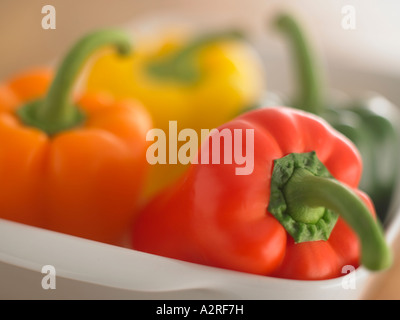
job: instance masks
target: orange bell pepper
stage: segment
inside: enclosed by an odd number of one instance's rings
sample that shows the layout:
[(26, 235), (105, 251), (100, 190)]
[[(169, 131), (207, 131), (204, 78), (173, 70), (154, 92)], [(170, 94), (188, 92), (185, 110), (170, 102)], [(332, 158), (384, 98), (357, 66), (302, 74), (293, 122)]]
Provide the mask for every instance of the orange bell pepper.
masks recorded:
[(0, 218), (14, 221), (103, 242), (119, 244), (136, 211), (142, 186), (145, 180), (148, 166), (145, 155), (147, 147), (146, 134), (152, 126), (150, 116), (140, 104), (129, 100), (115, 100), (110, 96), (100, 93), (80, 94), (78, 98), (71, 98), (75, 82), (86, 59), (95, 51), (101, 47), (113, 45), (124, 55), (130, 51), (130, 37), (119, 31), (105, 30), (88, 35), (76, 44), (65, 58), (51, 84), (52, 75), (50, 71), (40, 69), (25, 73), (0, 86), (0, 169)]

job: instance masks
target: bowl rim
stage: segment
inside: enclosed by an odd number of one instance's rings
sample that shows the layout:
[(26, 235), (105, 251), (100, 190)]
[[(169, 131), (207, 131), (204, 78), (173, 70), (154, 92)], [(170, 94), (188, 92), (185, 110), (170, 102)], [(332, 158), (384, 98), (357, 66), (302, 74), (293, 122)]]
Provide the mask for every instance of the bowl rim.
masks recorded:
[[(362, 266), (351, 272), (339, 277), (325, 280), (297, 280), (250, 274), (241, 272), (202, 265), (142, 252), (129, 248), (116, 246), (43, 229), (11, 221), (0, 219), (0, 262), (16, 266), (25, 269), (41, 272), (44, 265), (52, 265), (56, 268), (58, 277), (119, 289), (144, 292), (159, 292), (192, 288), (212, 288), (245, 282), (258, 287), (266, 285), (271, 286), (278, 286), (283, 290), (293, 290), (300, 287), (302, 290), (329, 289), (341, 287), (345, 278), (354, 272), (356, 281), (368, 278), (371, 273)], [(392, 246), (400, 230), (400, 210), (385, 233), (386, 238), (390, 246)], [(152, 283), (142, 278), (150, 273), (152, 274)], [(166, 280), (166, 274), (171, 278), (180, 279), (180, 281)], [(122, 264), (113, 264), (113, 258), (117, 258)], [(132, 265), (137, 266), (136, 270), (132, 271)]]

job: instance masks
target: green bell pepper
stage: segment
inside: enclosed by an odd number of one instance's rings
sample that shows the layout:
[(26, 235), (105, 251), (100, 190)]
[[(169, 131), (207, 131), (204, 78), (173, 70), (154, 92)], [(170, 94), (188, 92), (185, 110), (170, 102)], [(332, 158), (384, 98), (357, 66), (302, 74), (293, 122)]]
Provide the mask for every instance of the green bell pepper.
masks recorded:
[(289, 39), (292, 50), (299, 90), (296, 99), (289, 104), (295, 107), (313, 113), (325, 119), (336, 129), (352, 140), (359, 150), (363, 161), (364, 169), (359, 188), (369, 194), (373, 201), (379, 218), (385, 224), (388, 218), (390, 206), (394, 198), (395, 190), (399, 175), (399, 158), (400, 142), (398, 130), (396, 126), (396, 118), (399, 118), (399, 109), (383, 97), (378, 95), (365, 99), (354, 99), (339, 103), (328, 96), (327, 89), (324, 85), (323, 69), (299, 22), (293, 17), (284, 13), (277, 17), (273, 24)]

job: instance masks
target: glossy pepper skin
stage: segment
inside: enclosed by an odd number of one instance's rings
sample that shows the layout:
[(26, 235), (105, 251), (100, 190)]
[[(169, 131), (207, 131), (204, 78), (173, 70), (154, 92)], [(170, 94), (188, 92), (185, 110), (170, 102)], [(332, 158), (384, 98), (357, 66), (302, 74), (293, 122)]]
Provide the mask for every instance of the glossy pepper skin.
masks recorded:
[[(247, 175), (236, 175), (236, 164), (225, 164), (221, 158), (221, 164), (193, 164), (179, 182), (158, 194), (136, 218), (132, 232), (132, 245), (134, 249), (163, 256), (211, 266), (251, 273), (292, 279), (315, 280), (340, 276), (344, 265), (359, 266), (361, 250), (363, 263), (372, 269), (386, 268), (390, 263), (390, 253), (385, 244), (380, 226), (375, 220), (373, 204), (367, 195), (357, 189), (361, 173), (361, 163), (359, 154), (351, 142), (332, 128), (324, 121), (310, 114), (294, 109), (283, 107), (271, 107), (248, 112), (220, 127), (219, 130), (254, 130), (254, 171)], [(300, 228), (289, 234), (285, 221), (288, 217), (281, 219), (275, 210), (280, 201), (272, 182), (283, 175), (274, 173), (279, 160), (291, 155), (303, 154), (316, 156), (322, 162), (316, 168), (326, 167), (334, 178), (323, 178), (318, 182), (306, 183), (286, 182), (284, 192), (293, 211), (306, 206), (305, 215), (294, 222)], [(321, 240), (315, 238), (320, 220), (305, 225), (300, 223), (325, 206), (341, 214), (336, 220), (332, 218), (333, 228), (330, 235), (324, 234)], [(301, 231), (310, 226), (311, 232), (305, 237)], [(199, 157), (209, 149), (202, 146)], [(226, 148), (221, 141), (221, 148)], [(311, 179), (317, 178), (311, 174)]]
[[(117, 97), (135, 97), (151, 112), (155, 128), (159, 128), (166, 132), (168, 140), (169, 121), (177, 121), (178, 131), (187, 128), (195, 129), (200, 136), (200, 130), (215, 128), (236, 116), (256, 103), (261, 96), (264, 85), (264, 77), (261, 60), (253, 48), (235, 31), (229, 31), (212, 34), (201, 34), (197, 36), (190, 36), (182, 32), (167, 31), (139, 41), (132, 55), (122, 58), (110, 53), (99, 56), (89, 71), (87, 82), (87, 90), (107, 90)], [(188, 166), (180, 164), (155, 164), (151, 169), (147, 190), (149, 197), (179, 177)]]
[(145, 138), (147, 132), (151, 127), (151, 119), (147, 112), (140, 104), (127, 100), (117, 100), (106, 94), (97, 93), (89, 94), (84, 92), (72, 97), (71, 90), (82, 65), (90, 55), (100, 47), (115, 45), (122, 53), (129, 49), (129, 39), (122, 31), (104, 30), (86, 36), (68, 53), (54, 78), (52, 72), (42, 69), (27, 71), (14, 77), (0, 86), (0, 175), (2, 183), (0, 187), (0, 217), (18, 222), (107, 243), (120, 244), (137, 209), (139, 196), (146, 177), (148, 167), (145, 156), (147, 146)]
[(344, 134), (353, 141), (361, 153), (364, 169), (360, 184), (360, 188), (372, 198), (379, 218), (385, 224), (389, 221), (390, 215), (389, 209), (394, 197), (399, 178), (400, 142), (398, 124), (400, 117), (399, 109), (384, 98), (374, 93), (368, 93), (364, 99), (349, 98), (339, 102), (333, 95), (329, 96), (324, 87), (323, 67), (313, 49), (300, 23), (293, 16), (286, 14), (281, 14), (275, 20), (276, 27), (288, 37), (292, 50), (294, 65), (299, 88), (296, 99), (288, 104), (303, 110), (311, 112), (324, 118), (336, 129)]

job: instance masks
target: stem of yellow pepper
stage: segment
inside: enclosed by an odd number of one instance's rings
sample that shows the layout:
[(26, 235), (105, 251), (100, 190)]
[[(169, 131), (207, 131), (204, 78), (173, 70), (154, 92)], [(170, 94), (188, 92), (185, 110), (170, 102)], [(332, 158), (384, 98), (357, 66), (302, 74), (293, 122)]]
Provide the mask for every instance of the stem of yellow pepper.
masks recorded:
[(18, 109), (17, 113), (22, 122), (27, 125), (39, 128), (48, 134), (53, 135), (61, 131), (76, 127), (84, 122), (85, 116), (81, 109), (76, 106), (72, 100), (72, 93), (74, 85), (85, 62), (95, 51), (105, 46), (115, 46), (120, 54), (129, 54), (131, 47), (130, 36), (122, 31), (116, 30), (102, 30), (91, 33), (84, 37), (71, 49), (62, 62), (51, 85), (47, 95), (44, 99), (31, 102)]
[(243, 34), (236, 30), (223, 31), (225, 32), (202, 35), (196, 38), (179, 50), (173, 53), (173, 54), (151, 62), (148, 66), (147, 70), (149, 74), (159, 79), (176, 81), (187, 84), (192, 84), (197, 82), (202, 78), (202, 73), (198, 64), (196, 61), (196, 54), (203, 48), (208, 45), (219, 42), (224, 40), (235, 39), (243, 40), (244, 38)]

